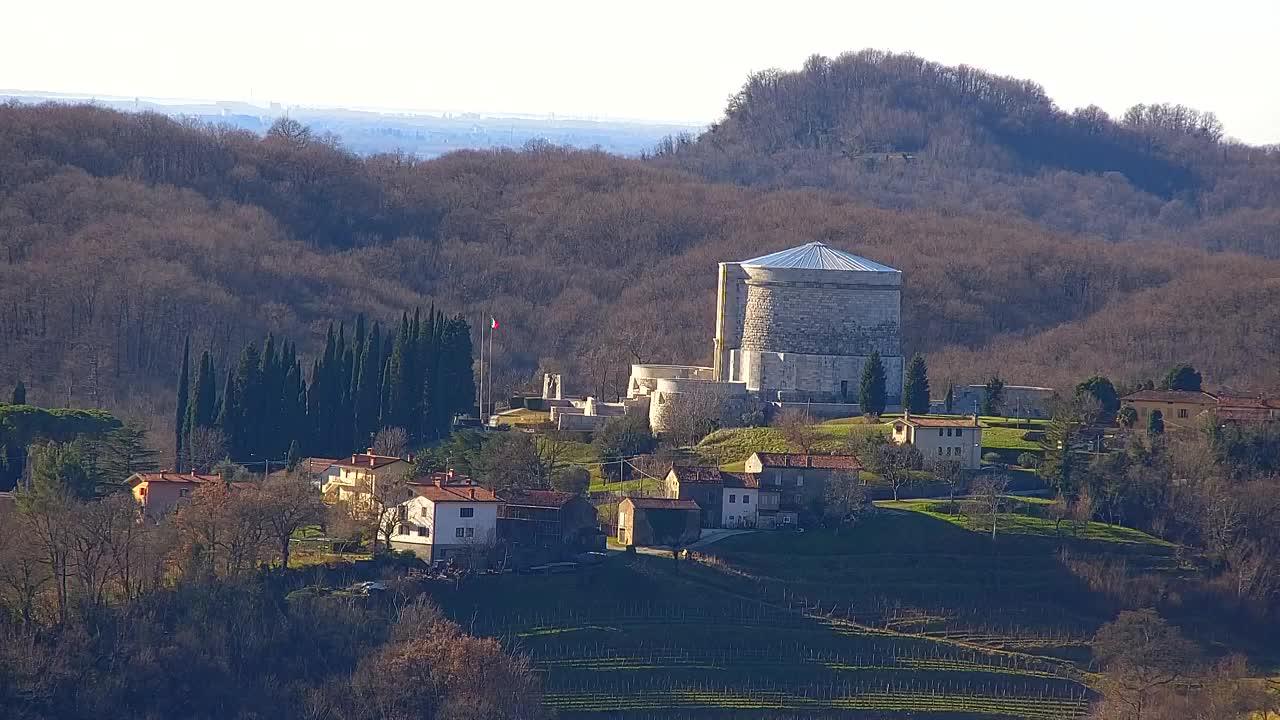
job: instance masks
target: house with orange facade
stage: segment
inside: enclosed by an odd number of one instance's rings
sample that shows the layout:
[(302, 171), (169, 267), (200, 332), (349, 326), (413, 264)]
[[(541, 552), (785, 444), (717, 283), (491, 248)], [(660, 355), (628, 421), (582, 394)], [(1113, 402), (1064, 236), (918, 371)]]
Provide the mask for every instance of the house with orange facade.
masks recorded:
[(199, 486), (214, 483), (222, 483), (223, 479), (217, 475), (201, 475), (193, 472), (186, 474), (171, 472), (155, 472), (151, 473), (136, 473), (128, 478), (125, 483), (146, 517), (157, 519), (176, 511), (177, 507), (186, 501)]

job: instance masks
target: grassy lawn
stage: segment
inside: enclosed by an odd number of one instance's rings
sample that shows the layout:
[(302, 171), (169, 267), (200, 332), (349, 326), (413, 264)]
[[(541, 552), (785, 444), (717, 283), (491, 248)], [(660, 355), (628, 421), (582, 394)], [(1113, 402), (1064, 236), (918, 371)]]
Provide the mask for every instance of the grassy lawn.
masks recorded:
[(496, 415), (498, 424), (519, 427), (519, 426), (536, 425), (550, 421), (550, 413), (520, 408), (514, 410)]
[[(744, 461), (754, 452), (787, 452), (792, 449), (779, 429), (771, 427), (752, 428), (728, 428), (714, 432), (690, 449), (702, 463), (718, 465), (725, 469), (741, 469), (735, 466)], [(862, 417), (837, 419), (816, 425), (818, 440), (813, 449), (817, 453), (828, 454), (841, 451), (852, 434), (874, 432), (889, 433), (889, 424), (867, 423)]]
[(1022, 437), (1029, 431), (1025, 429), (1000, 427), (984, 427), (982, 433), (982, 442), (983, 450), (1012, 450), (1020, 452), (1029, 452), (1038, 453), (1042, 451), (1041, 446), (1036, 442), (1026, 440)]
[[(1077, 540), (1134, 545), (1150, 546), (1153, 550), (1166, 550), (1175, 547), (1170, 543), (1135, 529), (1098, 522), (1077, 526), (1069, 522), (1062, 522), (1060, 533), (1055, 528), (1055, 522), (1047, 517), (1044, 508), (1051, 502), (1047, 499), (1006, 496), (1005, 501), (1011, 512), (1001, 512), (997, 519), (997, 534), (1054, 538), (1067, 537)], [(947, 501), (931, 500), (877, 501), (876, 507), (909, 511), (947, 522), (966, 531), (989, 532), (990, 526), (982, 519), (975, 528), (965, 515), (948, 513)]]

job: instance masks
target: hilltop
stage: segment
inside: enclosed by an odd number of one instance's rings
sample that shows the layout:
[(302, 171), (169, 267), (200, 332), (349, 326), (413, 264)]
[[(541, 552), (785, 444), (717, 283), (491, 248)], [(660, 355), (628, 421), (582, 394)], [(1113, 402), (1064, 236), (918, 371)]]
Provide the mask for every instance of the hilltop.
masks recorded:
[(1213, 113), (1168, 103), (1136, 103), (1117, 119), (1093, 105), (1066, 113), (1033, 81), (995, 75), (967, 66), (947, 66), (914, 56), (868, 50), (832, 58), (812, 56), (801, 70), (756, 72), (730, 101), (724, 118), (694, 142), (671, 143), (662, 149), (660, 159), (712, 179), (762, 187), (815, 187), (833, 190), (884, 207), (904, 209), (934, 208), (1022, 217), (1056, 231), (1118, 242), (1158, 242), (1279, 257), (1280, 253), (1280, 147), (1252, 147), (1230, 139)]

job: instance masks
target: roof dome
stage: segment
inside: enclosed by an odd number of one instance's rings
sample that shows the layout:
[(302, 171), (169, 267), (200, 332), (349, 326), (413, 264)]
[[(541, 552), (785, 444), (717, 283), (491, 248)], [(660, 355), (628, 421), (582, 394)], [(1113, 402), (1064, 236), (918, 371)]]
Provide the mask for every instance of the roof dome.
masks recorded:
[(806, 270), (830, 270), (843, 271), (900, 273), (898, 270), (853, 254), (834, 249), (821, 242), (811, 242), (806, 244), (744, 261), (738, 264), (744, 267), (772, 268)]

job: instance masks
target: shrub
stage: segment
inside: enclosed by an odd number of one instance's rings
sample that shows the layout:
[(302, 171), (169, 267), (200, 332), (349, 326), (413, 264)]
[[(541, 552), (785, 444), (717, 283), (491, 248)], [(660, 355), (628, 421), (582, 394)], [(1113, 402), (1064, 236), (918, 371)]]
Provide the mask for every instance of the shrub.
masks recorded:
[(1025, 452), (1018, 455), (1017, 461), (1018, 465), (1025, 468), (1034, 469), (1038, 467), (1040, 462), (1040, 459), (1035, 453)]

